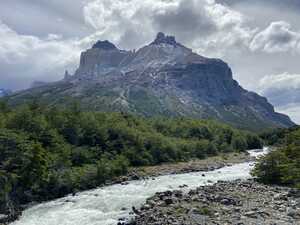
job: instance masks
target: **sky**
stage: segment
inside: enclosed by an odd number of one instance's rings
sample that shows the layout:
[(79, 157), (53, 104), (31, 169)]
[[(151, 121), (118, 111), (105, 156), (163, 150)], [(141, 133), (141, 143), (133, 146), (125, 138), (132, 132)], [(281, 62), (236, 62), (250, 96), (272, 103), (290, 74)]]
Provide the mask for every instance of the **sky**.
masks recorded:
[(191, 48), (196, 52), (204, 56), (220, 58), (227, 62), (232, 68), (234, 78), (245, 88), (267, 97), (275, 107), (277, 111), (288, 114), (294, 121), (300, 123), (300, 65), (299, 61), (300, 53), (300, 0), (294, 0), (154, 0), (25, 0), (10, 0), (1, 2), (0, 13), (0, 88), (8, 88), (14, 90), (19, 90), (27, 88), (35, 81), (54, 81), (62, 78), (66, 69), (72, 73), (78, 65), (81, 51), (85, 50), (98, 40), (109, 40), (122, 49), (137, 49), (153, 40), (157, 32), (161, 31), (176, 36), (177, 41)]

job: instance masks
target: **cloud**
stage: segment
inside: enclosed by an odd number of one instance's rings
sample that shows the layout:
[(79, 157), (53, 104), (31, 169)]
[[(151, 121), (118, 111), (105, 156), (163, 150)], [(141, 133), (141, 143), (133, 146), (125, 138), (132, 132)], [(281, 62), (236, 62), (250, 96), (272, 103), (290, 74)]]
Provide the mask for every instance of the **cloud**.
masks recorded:
[(48, 0), (28, 0), (24, 1), (16, 0), (10, 0), (8, 1), (2, 1), (0, 9), (0, 20), (12, 29), (17, 31), (19, 34), (37, 36), (42, 38), (47, 36), (50, 33), (58, 34), (68, 38), (76, 36), (83, 37), (93, 32), (93, 29), (85, 24), (85, 22), (82, 8), (89, 0)]
[(291, 30), (291, 25), (284, 21), (279, 21), (277, 22), (273, 22), (264, 30), (256, 34), (249, 46), (252, 51), (264, 51), (268, 53), (282, 52), (293, 51), (300, 51), (300, 33)]
[(274, 105), (277, 111), (284, 113), (290, 116), (295, 122), (300, 124), (300, 74), (296, 74), (282, 73), (283, 74), (265, 76), (260, 80), (259, 85), (260, 93), (268, 98), (270, 102)]
[(300, 124), (300, 104), (288, 104), (290, 105), (276, 107), (277, 111), (283, 113), (290, 116), (295, 123)]
[(96, 0), (87, 4), (84, 8), (84, 14), (86, 23), (93, 27), (97, 31), (97, 35), (99, 38), (108, 39), (117, 44), (121, 44), (123, 48), (135, 48), (146, 42), (147, 40), (150, 41), (149, 37), (154, 35), (155, 32), (151, 28), (151, 18), (150, 20), (151, 13), (157, 5), (161, 5), (161, 7), (167, 7), (170, 3), (161, 3), (164, 1), (158, 0), (156, 5), (149, 0), (144, 1), (130, 0), (129, 1), (123, 0), (118, 1), (104, 0)]
[(63, 73), (64, 69), (71, 65), (76, 61), (78, 61), (78, 54), (80, 51), (80, 42), (73, 40), (62, 40), (58, 35), (49, 35), (46, 39), (42, 39), (35, 36), (25, 35), (21, 35), (16, 32), (0, 21), (0, 40), (1, 83), (9, 84), (14, 80), (18, 80), (19, 85), (16, 85), (16, 88), (22, 88), (29, 85), (33, 79), (40, 79), (54, 80), (61, 76), (58, 75)]
[(150, 42), (155, 34), (159, 31), (161, 31), (175, 35), (181, 42), (207, 55), (212, 56), (221, 55), (232, 46), (241, 47), (246, 47), (257, 29), (248, 28), (245, 23), (246, 19), (242, 14), (212, 0), (192, 0), (188, 1), (180, 0), (169, 0), (171, 1), (159, 0), (155, 1), (151, 0), (122, 0), (118, 1), (104, 0), (96, 0), (87, 4), (84, 9), (84, 13), (86, 22), (96, 29), (99, 35), (111, 40), (125, 48), (136, 48), (143, 44)]
[(267, 0), (269, 1), (261, 0), (216, 0), (216, 2), (217, 2), (230, 5), (231, 6), (239, 4), (243, 4), (248, 3), (265, 6), (277, 6), (282, 8), (283, 7), (286, 9), (293, 9), (298, 10), (300, 7), (300, 2), (297, 0), (283, 0), (285, 1), (279, 0)]
[(261, 79), (259, 83), (259, 87), (261, 91), (262, 94), (268, 97), (271, 102), (277, 106), (282, 106), (280, 107), (287, 106), (293, 104), (298, 104), (300, 107), (300, 74), (294, 74), (282, 73), (284, 74), (266, 76)]
[[(165, 32), (174, 33), (181, 39), (189, 40), (192, 41), (196, 38), (205, 37), (211, 34), (217, 30), (217, 24), (208, 8), (210, 5), (205, 1), (192, 1), (178, 1), (178, 3), (167, 9), (154, 12), (153, 21), (153, 25), (156, 30), (164, 30)], [(195, 32), (191, 33), (192, 29)], [(200, 3), (202, 6), (201, 8)]]

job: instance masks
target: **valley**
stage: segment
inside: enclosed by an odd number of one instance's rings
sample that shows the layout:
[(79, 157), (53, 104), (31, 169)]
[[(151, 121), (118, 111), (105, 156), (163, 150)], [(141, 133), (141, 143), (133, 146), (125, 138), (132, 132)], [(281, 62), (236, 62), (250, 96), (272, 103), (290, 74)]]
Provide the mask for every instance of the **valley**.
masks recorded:
[[(82, 52), (78, 69), (73, 75), (66, 71), (64, 79), (54, 82), (36, 82), (28, 89), (4, 95), (0, 103), (0, 182), (0, 223), (16, 225), (65, 225), (160, 224), (196, 224), (204, 220), (211, 224), (242, 224), (261, 223), (265, 218), (269, 225), (283, 217), (279, 224), (293, 224), (298, 222), (298, 197), (286, 198), (279, 202), (271, 201), (271, 206), (261, 205), (255, 200), (262, 198), (258, 192), (265, 191), (264, 199), (270, 198), (278, 192), (282, 197), (299, 186), (299, 129), (288, 116), (277, 112), (266, 98), (244, 89), (233, 77), (233, 72), (227, 63), (220, 59), (203, 57), (176, 41), (175, 37), (159, 32), (153, 42), (135, 51), (121, 50), (109, 41), (98, 41), (89, 49)], [(256, 162), (252, 156), (265, 155), (265, 150), (257, 151), (265, 145), (276, 147)], [(282, 204), (288, 209), (275, 216), (276, 204)], [(215, 196), (228, 195), (232, 190), (234, 195), (223, 199)], [(194, 194), (206, 195), (193, 202)], [(214, 204), (208, 206), (206, 197), (211, 197)], [(267, 211), (257, 211), (257, 207), (266, 207)], [(256, 208), (247, 206), (248, 199)], [(240, 195), (248, 188), (249, 195)], [(284, 185), (280, 189), (269, 185)], [(180, 196), (175, 196), (181, 188)], [(148, 205), (154, 200), (157, 204)], [(225, 209), (222, 202), (227, 201)]]
[(0, 225), (300, 225), (300, 124), (300, 0), (71, 0), (2, 0), (0, 10)]

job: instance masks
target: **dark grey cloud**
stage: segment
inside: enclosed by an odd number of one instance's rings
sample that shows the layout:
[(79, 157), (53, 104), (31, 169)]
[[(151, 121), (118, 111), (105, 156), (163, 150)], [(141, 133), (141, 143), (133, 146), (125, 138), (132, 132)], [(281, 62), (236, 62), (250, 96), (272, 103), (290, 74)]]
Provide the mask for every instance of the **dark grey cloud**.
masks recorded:
[(84, 1), (80, 0), (50, 0), (52, 1), (44, 0), (11, 0), (7, 1), (2, 1), (0, 9), (0, 20), (16, 31), (20, 34), (33, 35), (40, 37), (45, 37), (50, 33), (62, 35), (65, 37), (84, 36), (92, 32), (91, 27), (86, 25), (85, 22), (82, 9), (84, 5)]
[(152, 19), (153, 19), (154, 25), (157, 30), (164, 31), (170, 33), (176, 33), (179, 38), (188, 41), (192, 41), (197, 38), (207, 36), (211, 34), (217, 30), (216, 24), (212, 17), (203, 8), (199, 7), (202, 4), (194, 1), (182, 1), (177, 6), (166, 11), (163, 11), (154, 15)]
[(263, 95), (267, 97), (272, 103), (274, 106), (279, 107), (290, 107), (288, 106), (292, 104), (295, 105), (299, 105), (300, 107), (300, 88), (296, 89), (283, 89), (285, 90), (278, 88), (270, 88), (272, 89), (265, 90), (263, 93)]
[(270, 6), (270, 5), (279, 7), (283, 7), (291, 9), (300, 8), (300, 4), (299, 0), (217, 0), (215, 1), (221, 4), (226, 4), (230, 6), (233, 6), (238, 4), (242, 4), (246, 2), (250, 2), (252, 4), (261, 4), (265, 6)]
[(300, 8), (300, 0), (216, 0), (221, 4), (225, 4), (230, 6), (228, 7), (235, 9), (243, 14), (248, 17), (248, 24), (254, 26), (268, 26), (271, 22), (278, 21), (286, 21), (291, 24), (295, 27), (300, 29), (300, 16), (299, 12)]

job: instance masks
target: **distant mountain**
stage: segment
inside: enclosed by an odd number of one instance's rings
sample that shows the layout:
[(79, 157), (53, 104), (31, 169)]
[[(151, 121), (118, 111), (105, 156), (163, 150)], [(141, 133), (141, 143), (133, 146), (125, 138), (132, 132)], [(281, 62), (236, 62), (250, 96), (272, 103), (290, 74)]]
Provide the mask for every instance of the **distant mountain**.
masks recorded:
[(8, 95), (12, 93), (12, 91), (7, 89), (0, 88), (0, 97), (3, 97)]
[(274, 112), (274, 108), (265, 98), (244, 89), (233, 79), (230, 67), (220, 59), (212, 59), (201, 56), (176, 41), (175, 37), (166, 35), (159, 32), (155, 40), (137, 51), (127, 51), (121, 50), (108, 41), (99, 41), (91, 48), (81, 54), (80, 65), (74, 75), (70, 75), (66, 72), (65, 78), (61, 81), (44, 85), (14, 94), (9, 100), (11, 104), (16, 105), (37, 97), (42, 101), (51, 105), (66, 106), (77, 99), (85, 109), (107, 111), (124, 111), (147, 116), (180, 116), (198, 118), (213, 118), (233, 125), (237, 127), (255, 130), (273, 127), (288, 127), (294, 125), (288, 116)]

